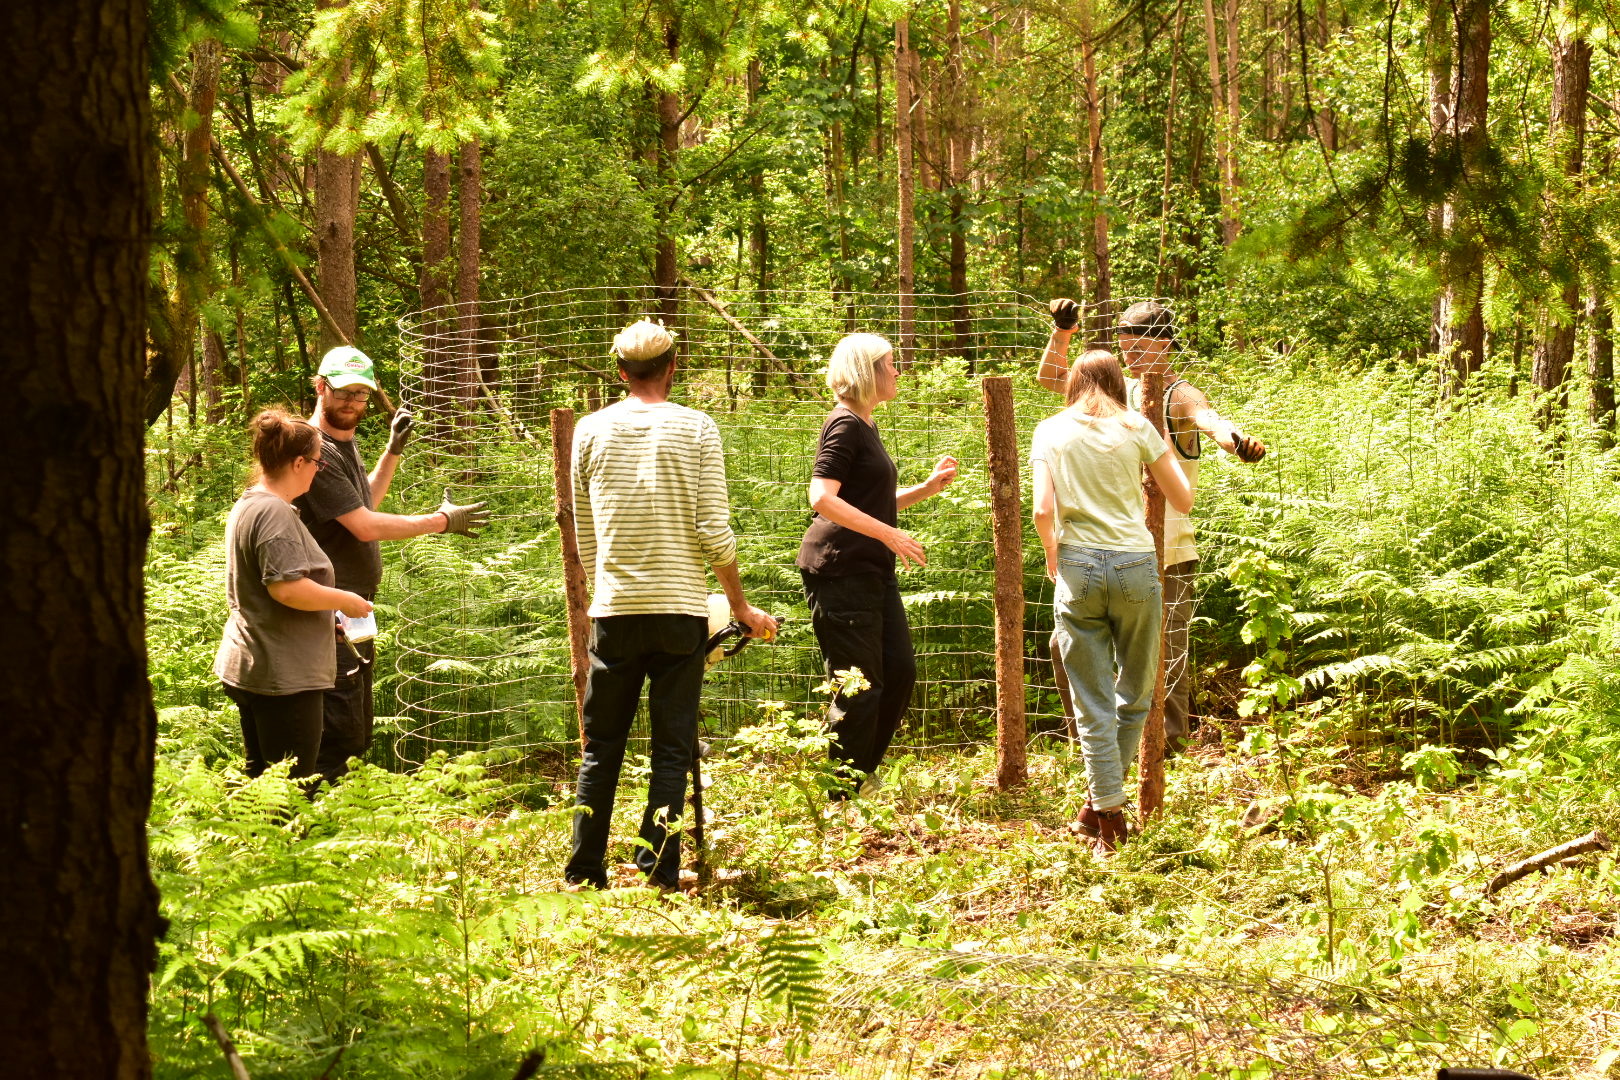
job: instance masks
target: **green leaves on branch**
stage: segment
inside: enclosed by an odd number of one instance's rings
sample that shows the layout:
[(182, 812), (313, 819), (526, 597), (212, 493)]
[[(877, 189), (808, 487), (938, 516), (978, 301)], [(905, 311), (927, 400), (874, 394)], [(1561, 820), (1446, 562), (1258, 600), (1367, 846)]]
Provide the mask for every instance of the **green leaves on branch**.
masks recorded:
[(494, 17), (465, 0), (355, 0), (349, 4), (319, 12), (309, 43), (311, 64), (287, 80), (288, 95), (279, 112), (295, 150), (302, 153), (320, 149), (343, 155), (356, 154), (366, 145), (409, 136), (423, 147), (450, 154), (463, 142), (500, 137), (509, 129), (494, 100), (503, 67), (502, 49), (493, 34)]

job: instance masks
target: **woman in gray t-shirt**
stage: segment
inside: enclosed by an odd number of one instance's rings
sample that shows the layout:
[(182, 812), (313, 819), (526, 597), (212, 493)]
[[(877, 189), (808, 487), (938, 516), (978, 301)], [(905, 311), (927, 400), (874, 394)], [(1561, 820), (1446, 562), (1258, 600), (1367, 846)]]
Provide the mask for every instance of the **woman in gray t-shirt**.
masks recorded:
[(1158, 661), (1162, 612), (1159, 574), (1153, 544), (1144, 521), (1140, 474), (1145, 463), (1172, 505), (1184, 513), (1192, 508), (1192, 493), (1159, 434), (1143, 416), (1128, 410), (1123, 376), (1118, 359), (1108, 350), (1089, 350), (1069, 370), (1068, 408), (1038, 425), (1033, 438), (1034, 523), (1045, 550), (1048, 577), (1055, 582), (1054, 606), (1059, 652), (1074, 695), (1090, 796), (1076, 827), (1106, 856), (1124, 839), (1125, 780), (1150, 707)]
[(319, 431), (305, 421), (274, 409), (259, 413), (252, 422), (255, 480), (233, 507), (226, 526), (228, 618), (213, 669), (240, 713), (248, 775), (258, 777), (271, 763), (291, 757), (293, 778), (313, 776), (322, 730), (322, 697), (335, 683), (334, 609), (354, 618), (371, 613), (371, 603), (357, 594), (332, 588), (333, 567), (299, 519), (291, 501), (306, 492), (322, 464)]

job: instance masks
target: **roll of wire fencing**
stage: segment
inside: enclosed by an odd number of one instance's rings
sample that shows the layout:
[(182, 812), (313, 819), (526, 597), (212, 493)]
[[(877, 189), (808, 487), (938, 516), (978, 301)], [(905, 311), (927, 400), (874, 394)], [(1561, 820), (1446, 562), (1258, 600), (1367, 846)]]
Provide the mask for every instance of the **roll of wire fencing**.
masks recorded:
[[(451, 305), (400, 320), (402, 400), (417, 410), (419, 441), (395, 486), (404, 507), (434, 506), (446, 486), (456, 501), (489, 500), (495, 523), (476, 540), (430, 536), (397, 545), (384, 595), (398, 598), (392, 690), (398, 701), (394, 749), (400, 763), (416, 763), (433, 751), (496, 748), (567, 753), (578, 733), (552, 468), (549, 410), (565, 406), (581, 416), (623, 396), (609, 345), (619, 329), (644, 315), (661, 319), (677, 333), (678, 367), (672, 399), (712, 415), (722, 434), (741, 574), (751, 603), (791, 620), (778, 648), (749, 650), (709, 675), (704, 694), (705, 728), (720, 738), (752, 722), (763, 700), (822, 708), (814, 689), (825, 678), (794, 561), (810, 516), (806, 493), (819, 432), (832, 403), (823, 372), (836, 341), (848, 331), (876, 332), (901, 346), (901, 312), (895, 295), (782, 290), (730, 292), (684, 286), (663, 302), (647, 287), (602, 287), (483, 302), (474, 314)], [(918, 683), (898, 745), (978, 744), (995, 729), (993, 562), (984, 418), (977, 375), (1013, 374), (1026, 522), (1030, 487), (1027, 453), (1033, 427), (1063, 404), (1034, 378), (1052, 323), (1044, 301), (1012, 292), (915, 296), (914, 346), (898, 354), (904, 365), (897, 400), (877, 410), (876, 422), (904, 487), (924, 480), (942, 455), (959, 459), (959, 478), (942, 494), (901, 513), (900, 526), (926, 545), (927, 567), (901, 571), (900, 581), (918, 659)], [(1033, 528), (1025, 528), (1025, 686), (1030, 732), (1065, 729), (1051, 670), (1052, 590)], [(1087, 313), (1070, 358), (1085, 340), (1106, 340), (1125, 298)]]

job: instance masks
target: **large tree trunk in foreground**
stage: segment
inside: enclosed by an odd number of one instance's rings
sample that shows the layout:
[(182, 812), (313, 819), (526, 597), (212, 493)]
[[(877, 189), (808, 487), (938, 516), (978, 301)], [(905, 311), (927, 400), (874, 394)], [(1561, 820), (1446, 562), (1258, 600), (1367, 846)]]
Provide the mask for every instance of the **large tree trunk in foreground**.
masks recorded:
[(146, 5), (135, 0), (14, 0), (0, 7), (0, 141), (10, 155), (0, 175), (0, 290), (0, 377), (10, 393), (10, 442), (20, 457), (0, 480), (7, 521), (0, 533), (0, 696), (10, 767), (0, 790), (0, 941), (0, 1035), (8, 1075), (29, 1079), (149, 1077), (146, 1003), (158, 916), (144, 833), (152, 786), (155, 721), (146, 670), (142, 575), (149, 524), (145, 504), (142, 417), (147, 261), (153, 219), (145, 195), (149, 131)]

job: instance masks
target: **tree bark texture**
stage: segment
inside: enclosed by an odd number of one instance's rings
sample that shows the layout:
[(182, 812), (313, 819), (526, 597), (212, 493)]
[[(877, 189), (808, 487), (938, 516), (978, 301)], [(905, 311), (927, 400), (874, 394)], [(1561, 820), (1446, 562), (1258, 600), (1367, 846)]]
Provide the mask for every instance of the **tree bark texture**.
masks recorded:
[[(1429, 47), (1428, 68), (1429, 85), (1428, 102), (1431, 143), (1437, 146), (1448, 136), (1451, 123), (1452, 101), (1452, 33), (1449, 4), (1444, 0), (1432, 0), (1427, 38)], [(1428, 348), (1429, 354), (1440, 354), (1446, 312), (1444, 281), (1433, 300)], [(1443, 204), (1432, 207), (1428, 212), (1432, 243), (1439, 245), (1445, 241), (1445, 208)]]
[(1606, 449), (1614, 445), (1615, 411), (1613, 314), (1607, 291), (1599, 284), (1594, 284), (1586, 309), (1589, 338), (1588, 343), (1587, 372), (1590, 389), (1589, 419), (1599, 433), (1601, 445)]
[(1023, 551), (1017, 432), (1011, 381), (1009, 376), (992, 376), (981, 379), (985, 413), (991, 500), (995, 571), (995, 631), (998, 771), (998, 789), (1005, 791), (1027, 783), (1025, 688), (1023, 653), (1024, 598), (1023, 589)]
[[(1138, 807), (1139, 822), (1143, 824), (1162, 806), (1165, 791), (1164, 760), (1165, 739), (1164, 720), (1166, 690), (1165, 675), (1165, 649), (1162, 633), (1152, 701), (1139, 746), (1138, 771), (1139, 792)], [(1149, 473), (1143, 469), (1146, 523), (1153, 541), (1163, 595), (1165, 499), (1161, 489)], [(1148, 418), (1160, 435), (1164, 435), (1163, 376), (1150, 373), (1142, 378), (1142, 414)]]
[[(1103, 208), (1107, 193), (1106, 166), (1102, 143), (1102, 106), (1097, 75), (1095, 30), (1088, 19), (1082, 49), (1088, 146), (1087, 159), (1087, 181), (1094, 200), (1092, 226), (1092, 263), (1094, 267), (1090, 308), (1111, 328), (1111, 282), (1108, 217)], [(1104, 339), (1111, 340), (1111, 330)]]
[(1179, 55), (1185, 24), (1185, 0), (1178, 0), (1175, 27), (1172, 43), (1168, 103), (1165, 116), (1164, 165), (1161, 195), (1161, 214), (1158, 249), (1154, 288), (1155, 295), (1162, 295), (1167, 255), (1168, 226), (1171, 204), (1174, 140), (1178, 87)]
[(456, 376), (457, 394), (465, 424), (472, 422), (474, 406), (479, 394), (478, 377), (483, 361), (483, 348), (480, 303), (482, 172), (481, 147), (475, 138), (459, 147), (457, 180), (458, 208), (456, 279), (456, 299), (458, 315), (458, 363)]
[[(1563, 174), (1578, 186), (1583, 169), (1592, 48), (1567, 3), (1564, 11), (1569, 20), (1568, 28), (1560, 32), (1554, 46), (1554, 78), (1548, 138)], [(1568, 400), (1565, 380), (1574, 354), (1577, 318), (1580, 312), (1580, 278), (1572, 265), (1561, 290), (1562, 313), (1543, 312), (1532, 367), (1532, 383), (1543, 396), (1537, 407), (1537, 417), (1543, 428), (1549, 427)]]
[(1216, 146), (1217, 170), (1220, 179), (1221, 229), (1223, 244), (1229, 248), (1237, 236), (1237, 215), (1232, 143), (1234, 134), (1229, 122), (1229, 114), (1222, 84), (1222, 70), (1217, 20), (1213, 0), (1204, 0), (1204, 12), (1208, 68), (1212, 107), (1212, 123)]
[[(1447, 248), (1439, 351), (1450, 360), (1444, 391), (1449, 395), (1484, 363), (1483, 293), (1485, 252), (1481, 238), (1465, 207), (1454, 198), (1443, 209), (1443, 226)], [(1490, 0), (1455, 0), (1454, 11), (1456, 50), (1453, 56), (1451, 128), (1461, 159), (1465, 187), (1486, 169), (1488, 90), (1491, 37)]]
[[(657, 196), (657, 229), (654, 262), (654, 284), (660, 313), (667, 326), (674, 327), (678, 314), (678, 280), (680, 276), (674, 218), (680, 196), (677, 171), (680, 141), (681, 105), (679, 94), (669, 91), (659, 91), (656, 96), (659, 137), (656, 164), (659, 186)], [(678, 25), (671, 15), (665, 25), (665, 48), (671, 64), (679, 60), (680, 37)]]
[(574, 431), (574, 412), (567, 408), (555, 408), (550, 411), (553, 469), (555, 517), (560, 536), (570, 648), (571, 672), (576, 692), (576, 703), (582, 746), (584, 741), (583, 705), (589, 669), (588, 639), (589, 623), (588, 575), (580, 559), (577, 537), (571, 466), (571, 454)]
[(197, 42), (191, 49), (192, 74), (185, 107), (197, 120), (183, 137), (181, 160), (177, 169), (177, 184), (186, 228), (174, 254), (175, 282), (171, 296), (154, 297), (153, 318), (161, 321), (166, 333), (152, 334), (144, 392), (144, 416), (148, 426), (168, 407), (179, 377), (191, 361), (195, 347), (198, 314), (211, 289), (211, 263), (208, 230), (210, 211), (208, 200), (213, 121), (221, 67), (221, 47), (217, 41), (206, 39)]
[(952, 352), (967, 360), (970, 372), (976, 370), (971, 313), (967, 301), (967, 238), (966, 189), (968, 182), (969, 147), (966, 80), (962, 58), (961, 0), (949, 0), (947, 8), (947, 62), (948, 104), (941, 126), (945, 145), (947, 182), (949, 186), (949, 290), (952, 295)]
[(419, 303), (423, 314), (426, 406), (436, 425), (443, 422), (451, 413), (452, 400), (456, 392), (454, 360), (450, 342), (453, 320), (444, 309), (449, 302), (448, 262), (451, 239), (449, 204), (451, 181), (450, 158), (444, 153), (427, 148), (423, 157), (422, 268), (419, 280)]
[[(316, 221), (317, 283), (319, 294), (335, 326), (321, 325), (317, 350), (321, 355), (345, 342), (358, 343), (357, 288), (354, 242), (362, 161), (356, 156), (340, 156), (324, 149), (316, 152), (314, 194)], [(317, 10), (343, 6), (344, 0), (317, 0)], [(339, 77), (347, 78), (348, 73), (346, 64)]]
[(18, 0), (0, 7), (0, 142), (9, 152), (0, 177), (0, 284), (9, 300), (0, 307), (0, 374), (9, 390), (11, 433), (27, 464), (6, 470), (0, 486), (9, 521), (0, 532), (0, 708), (13, 767), (0, 788), (0, 971), (0, 1042), (6, 1047), (6, 1074), (35, 1080), (148, 1077), (147, 994), (159, 919), (144, 833), (152, 789), (155, 725), (144, 636), (143, 571), (148, 533), (143, 452), (147, 261), (154, 220), (146, 194), (151, 150), (146, 5), (132, 0)]
[(912, 67), (908, 20), (902, 18), (896, 22), (896, 50), (895, 73), (897, 107), (895, 130), (897, 190), (897, 253), (900, 336), (896, 367), (903, 372), (915, 354), (916, 345), (915, 322), (914, 241), (915, 226), (914, 203), (915, 194), (912, 131)]

